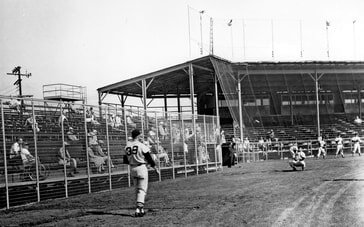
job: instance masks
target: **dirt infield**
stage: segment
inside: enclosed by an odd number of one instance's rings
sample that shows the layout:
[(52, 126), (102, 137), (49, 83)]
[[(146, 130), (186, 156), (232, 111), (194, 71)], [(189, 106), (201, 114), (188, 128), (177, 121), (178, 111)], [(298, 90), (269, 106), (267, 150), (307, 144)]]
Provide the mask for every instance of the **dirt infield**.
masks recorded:
[(49, 201), (0, 212), (0, 226), (19, 225), (64, 226), (161, 226), (173, 225), (206, 226), (217, 225), (228, 226), (364, 226), (364, 157), (355, 156), (337, 159), (331, 157), (325, 160), (307, 159), (307, 171), (291, 171), (286, 161), (270, 161), (255, 163), (244, 163), (230, 169), (226, 168), (220, 172), (196, 176), (186, 179), (169, 180), (150, 184), (146, 205), (147, 215), (142, 218), (134, 218), (134, 197), (133, 188), (118, 189), (111, 192), (105, 192)]

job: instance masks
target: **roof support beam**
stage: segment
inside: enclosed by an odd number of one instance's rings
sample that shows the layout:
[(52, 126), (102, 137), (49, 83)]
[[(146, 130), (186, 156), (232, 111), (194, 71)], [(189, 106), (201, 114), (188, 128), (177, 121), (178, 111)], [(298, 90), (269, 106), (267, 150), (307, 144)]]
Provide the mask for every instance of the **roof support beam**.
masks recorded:
[(218, 99), (219, 101), (218, 88), (218, 79), (216, 74), (214, 75), (214, 79), (215, 95), (215, 106), (216, 110), (217, 122), (217, 127), (220, 128), (220, 119), (219, 108), (219, 104)]
[[(285, 69), (284, 72), (286, 75), (293, 74), (315, 74), (316, 72), (319, 74), (346, 74), (350, 72), (350, 73), (357, 74), (364, 74), (364, 69), (319, 69), (315, 70), (309, 69)], [(251, 75), (263, 75), (267, 74), (268, 70), (268, 74), (271, 75), (283, 74), (282, 70), (281, 69), (277, 69), (257, 70), (251, 69), (247, 72)], [(243, 75), (247, 73), (246, 70), (238, 70), (238, 75), (243, 74)]]
[(142, 92), (143, 106), (144, 122), (142, 121), (142, 130), (143, 132), (142, 132), (144, 135), (144, 130), (143, 129), (144, 129), (143, 124), (145, 124), (147, 128), (148, 127), (147, 124), (147, 111), (146, 113), (147, 109), (147, 92), (146, 79), (143, 79), (142, 82)]
[(214, 71), (208, 68), (196, 65), (193, 65), (193, 67), (199, 69), (213, 73)]
[[(194, 93), (194, 76), (193, 65), (191, 64), (189, 64), (189, 69), (188, 67), (190, 90), (191, 107), (192, 111), (192, 120), (194, 137), (195, 145), (195, 161), (196, 165), (198, 163), (197, 154), (197, 142), (196, 123), (196, 119), (194, 115), (195, 114), (194, 99), (195, 94)], [(196, 168), (196, 173), (198, 176), (198, 168)]]

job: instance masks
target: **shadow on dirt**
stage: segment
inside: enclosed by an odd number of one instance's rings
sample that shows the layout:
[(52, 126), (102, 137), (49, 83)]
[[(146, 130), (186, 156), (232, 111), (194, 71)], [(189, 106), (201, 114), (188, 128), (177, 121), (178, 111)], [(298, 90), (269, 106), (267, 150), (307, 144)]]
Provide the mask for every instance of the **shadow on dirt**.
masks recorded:
[(352, 179), (331, 179), (333, 180), (327, 179), (326, 179), (322, 181), (364, 181), (364, 179), (356, 179), (350, 178)]
[[(272, 172), (302, 172), (301, 170), (294, 170), (291, 169), (287, 170), (275, 170)], [(306, 170), (304, 171), (302, 171), (304, 172), (308, 171)]]
[(113, 215), (129, 217), (133, 217), (135, 216), (128, 211), (113, 211), (97, 210), (88, 210), (84, 213), (92, 215)]

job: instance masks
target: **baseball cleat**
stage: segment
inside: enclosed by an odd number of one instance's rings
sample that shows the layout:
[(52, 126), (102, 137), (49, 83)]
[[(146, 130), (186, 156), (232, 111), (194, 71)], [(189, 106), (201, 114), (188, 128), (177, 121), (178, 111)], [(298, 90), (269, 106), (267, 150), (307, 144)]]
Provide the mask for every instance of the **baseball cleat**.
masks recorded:
[(145, 214), (145, 212), (143, 208), (141, 207), (142, 208), (138, 208), (140, 207), (136, 208), (135, 215), (135, 217), (143, 217)]

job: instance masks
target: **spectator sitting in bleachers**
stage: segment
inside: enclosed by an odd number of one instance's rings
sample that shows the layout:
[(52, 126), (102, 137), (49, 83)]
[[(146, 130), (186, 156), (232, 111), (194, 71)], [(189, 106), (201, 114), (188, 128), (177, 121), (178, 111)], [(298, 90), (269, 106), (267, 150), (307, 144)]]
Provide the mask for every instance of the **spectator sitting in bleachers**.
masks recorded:
[(185, 149), (183, 149), (185, 153), (188, 153), (188, 144), (187, 144), (190, 139), (194, 136), (194, 133), (190, 133), (190, 132), (189, 128), (185, 128), (184, 137), (184, 141), (183, 148)]
[(21, 150), (23, 147), (23, 140), (20, 136), (17, 141), (11, 146), (9, 158), (11, 159), (16, 157), (20, 155)]
[(134, 129), (136, 128), (136, 122), (135, 124), (129, 115), (127, 115), (126, 118), (128, 126), (129, 126)]
[(72, 158), (69, 153), (67, 149), (67, 146), (70, 144), (66, 142), (64, 142), (64, 146), (62, 146), (59, 150), (58, 155), (57, 153), (58, 163), (61, 165), (71, 166), (71, 172), (66, 175), (69, 177), (73, 177), (75, 176), (73, 175), (78, 173), (77, 168), (77, 163), (76, 159)]
[(23, 148), (21, 150), (20, 155), (22, 159), (23, 165), (30, 165), (35, 163), (35, 159), (34, 156), (31, 155), (29, 151), (29, 147), (28, 143), (25, 142)]
[(91, 123), (91, 125), (100, 125), (100, 124), (96, 119), (95, 112), (94, 114), (93, 107), (90, 107), (90, 109), (87, 109), (86, 112), (86, 122)]
[(71, 141), (79, 141), (79, 139), (77, 135), (75, 133), (73, 127), (69, 127), (69, 131), (67, 132), (67, 136), (70, 142)]
[(65, 113), (64, 109), (61, 113), (61, 114), (58, 120), (58, 126), (60, 126), (61, 128), (63, 122), (64, 125), (68, 125), (68, 119), (65, 114)]
[(117, 114), (114, 118), (115, 122), (115, 127), (118, 128), (122, 126), (122, 124), (121, 117), (118, 115)]
[(97, 168), (97, 172), (100, 173), (102, 173), (105, 169), (104, 165), (108, 160), (108, 156), (100, 156), (94, 153), (93, 148), (92, 150), (89, 146), (87, 149), (90, 160), (90, 162), (94, 163)]
[(9, 165), (14, 166), (20, 166), (22, 163), (21, 155), (21, 151), (23, 148), (23, 139), (19, 137), (16, 142), (13, 143), (10, 150), (9, 155), (9, 159), (8, 161)]
[(209, 154), (208, 154), (206, 145), (203, 141), (198, 147), (198, 158), (199, 164), (203, 163), (207, 163), (209, 159)]
[[(108, 159), (108, 152), (103, 148), (104, 142), (103, 140), (98, 140), (98, 143), (100, 147), (100, 149), (98, 149), (98, 153), (97, 154), (102, 157), (107, 157)], [(110, 157), (110, 162), (111, 168), (114, 168), (115, 167)]]
[(150, 146), (154, 146), (156, 143), (157, 145), (158, 139), (156, 135), (156, 131), (155, 127), (152, 126), (149, 130), (148, 133), (147, 137), (147, 141)]
[(166, 140), (167, 138), (168, 133), (165, 127), (164, 122), (160, 121), (162, 122), (159, 122), (158, 130), (159, 134), (161, 140)]
[(148, 134), (146, 144), (151, 150), (152, 151), (152, 155), (154, 155), (154, 160), (156, 160), (160, 161), (163, 157), (167, 165), (168, 163), (169, 165), (170, 161), (168, 155), (168, 154), (161, 144), (159, 144), (159, 141), (156, 135), (156, 128), (152, 126), (148, 132)]
[(177, 126), (177, 124), (172, 124), (172, 138), (173, 144), (179, 143), (180, 141), (181, 134), (180, 130)]
[(156, 160), (160, 162), (161, 159), (165, 159), (164, 160), (167, 166), (168, 165), (170, 164), (170, 160), (168, 154), (164, 148), (163, 146), (159, 145), (160, 146), (156, 145), (155, 145), (153, 150), (152, 148), (152, 155), (155, 155), (154, 160)]
[[(104, 142), (102, 140), (98, 140), (97, 135), (97, 130), (93, 130), (92, 132), (88, 133), (88, 137), (89, 147), (92, 149), (93, 153), (94, 154), (101, 157), (106, 158), (105, 160), (109, 159), (108, 158), (108, 156), (104, 153), (101, 144), (102, 146)], [(110, 159), (111, 167), (114, 168), (114, 166), (111, 160)]]
[(273, 141), (275, 137), (275, 134), (272, 128), (268, 133), (267, 139), (271, 139), (269, 140)]
[(73, 102), (68, 104), (69, 113), (70, 115), (74, 115), (79, 113)]
[[(38, 126), (38, 124), (36, 120), (36, 116), (34, 116), (34, 118), (33, 117), (33, 116), (31, 113), (30, 115), (26, 120), (24, 126), (34, 131), (39, 132), (40, 130)], [(34, 124), (33, 123), (33, 119), (34, 119)]]
[(355, 123), (360, 125), (362, 123), (362, 119), (358, 118), (360, 117), (358, 116), (357, 115), (354, 121), (354, 123)]
[(19, 113), (21, 112), (21, 102), (16, 99), (12, 99), (9, 101), (4, 103), (7, 104), (8, 104), (10, 109), (14, 109), (15, 110)]

